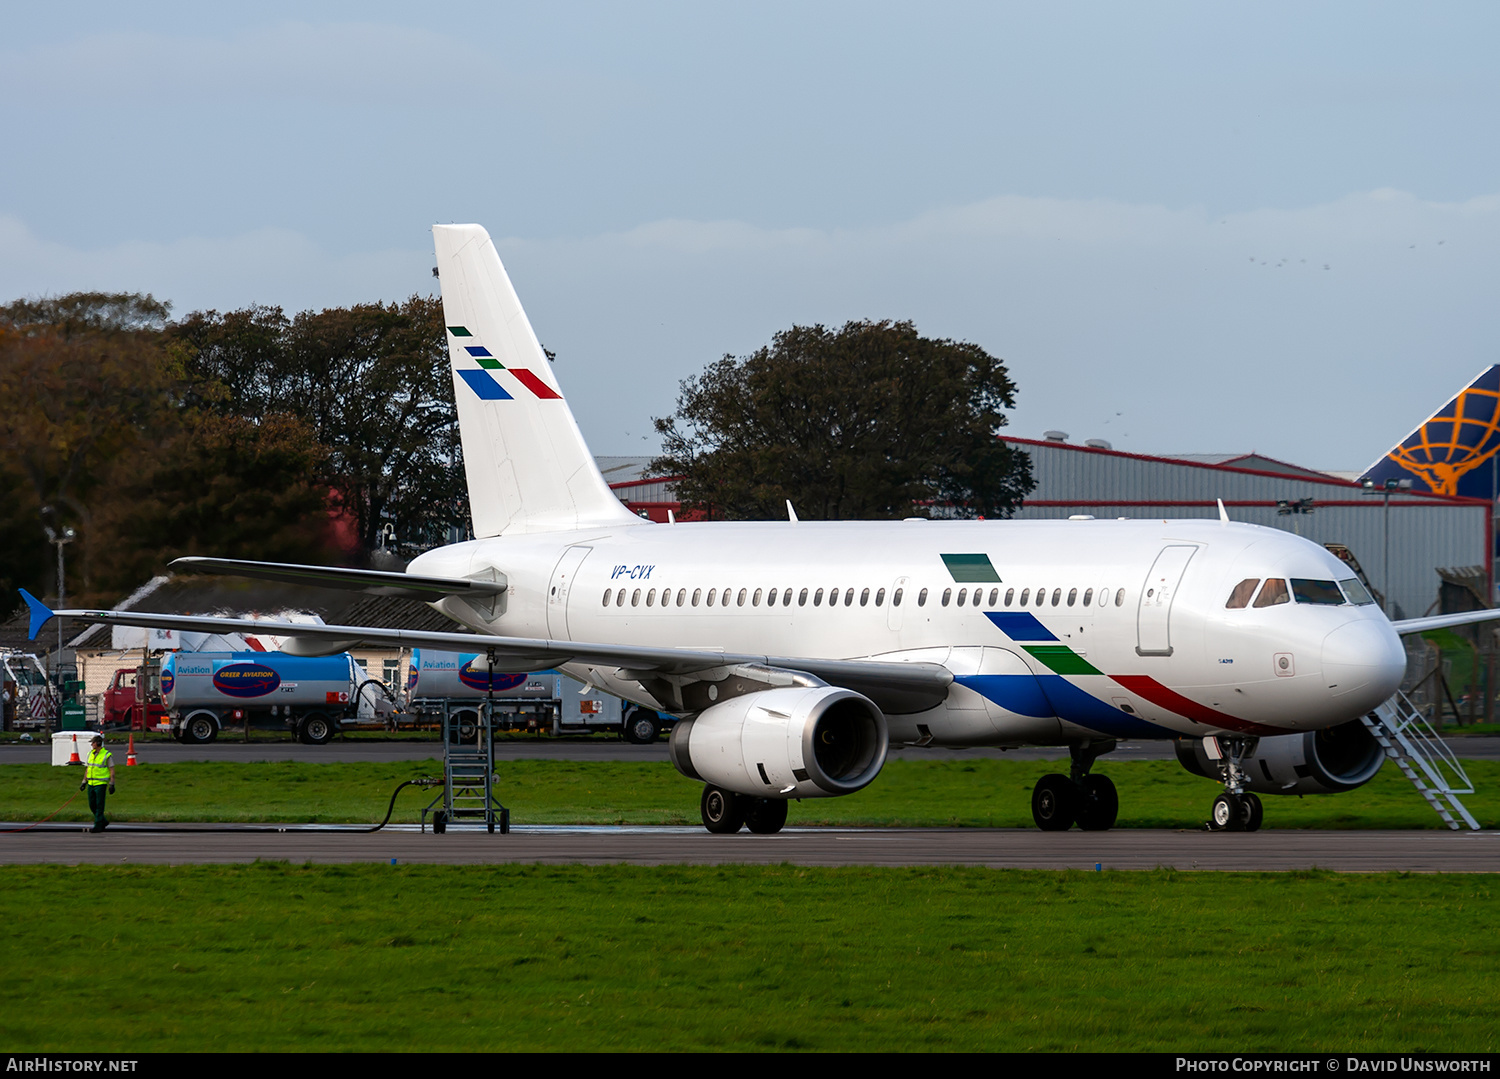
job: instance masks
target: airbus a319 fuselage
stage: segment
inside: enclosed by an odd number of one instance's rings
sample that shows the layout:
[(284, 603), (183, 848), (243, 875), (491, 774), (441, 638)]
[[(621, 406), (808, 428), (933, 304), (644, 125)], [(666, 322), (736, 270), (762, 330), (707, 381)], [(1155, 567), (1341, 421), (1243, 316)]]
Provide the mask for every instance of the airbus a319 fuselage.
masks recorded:
[[(459, 599), (444, 600), (439, 609), (487, 634), (831, 658), (939, 662), (956, 676), (946, 700), (932, 709), (887, 715), (891, 740), (953, 746), (1062, 744), (1094, 738), (1163, 738), (1300, 733), (1353, 721), (1395, 692), (1406, 662), (1399, 638), (1375, 604), (1350, 602), (1336, 583), (1351, 577), (1345, 565), (1313, 543), (1276, 530), (1216, 521), (908, 521), (881, 523), (773, 522), (658, 525), (479, 540), (431, 551), (411, 564), (409, 573), (460, 578), (501, 571), (510, 583), (503, 612), (485, 618)], [(571, 672), (629, 699), (671, 712), (674, 706), (611, 669), (585, 664)], [(1245, 602), (1229, 607), (1245, 581), (1255, 582)]]

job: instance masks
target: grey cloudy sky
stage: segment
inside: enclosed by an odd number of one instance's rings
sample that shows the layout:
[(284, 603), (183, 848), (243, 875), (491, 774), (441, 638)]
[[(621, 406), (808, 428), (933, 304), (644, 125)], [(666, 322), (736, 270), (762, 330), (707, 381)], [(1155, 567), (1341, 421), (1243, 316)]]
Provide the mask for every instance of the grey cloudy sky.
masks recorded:
[(0, 115), (8, 132), (0, 175), (0, 298), (89, 288), (151, 291), (185, 311), (269, 303), (295, 310), (432, 291), (430, 224), (474, 220), (490, 229), (596, 453), (654, 451), (649, 418), (671, 411), (678, 382), (724, 353), (747, 353), (790, 324), (909, 317), (924, 334), (974, 341), (1007, 361), (1021, 391), (1010, 430), (1029, 437), (1054, 427), (1139, 452), (1255, 450), (1323, 468), (1361, 468), (1499, 355), (1500, 141), (1493, 136), (1500, 95), (1500, 7), (1489, 3), (603, 4), (102, 4), (0, 5)]

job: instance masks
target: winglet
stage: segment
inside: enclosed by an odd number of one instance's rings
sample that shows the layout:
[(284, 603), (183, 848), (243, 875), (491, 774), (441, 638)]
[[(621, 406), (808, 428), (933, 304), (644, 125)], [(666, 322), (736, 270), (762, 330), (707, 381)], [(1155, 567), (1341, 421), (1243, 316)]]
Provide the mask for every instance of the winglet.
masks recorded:
[(1221, 497), (1217, 501), (1220, 522), (1224, 524), (1230, 523), (1230, 519)]
[(29, 639), (35, 640), (44, 624), (54, 616), (54, 612), (41, 601), (24, 589), (19, 589), (20, 593), (30, 609)]

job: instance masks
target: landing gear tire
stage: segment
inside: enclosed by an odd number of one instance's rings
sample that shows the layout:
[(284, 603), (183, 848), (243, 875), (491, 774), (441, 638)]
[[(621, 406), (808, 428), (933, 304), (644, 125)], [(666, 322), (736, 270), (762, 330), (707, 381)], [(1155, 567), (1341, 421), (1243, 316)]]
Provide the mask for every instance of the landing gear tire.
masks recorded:
[(730, 834), (738, 832), (744, 823), (746, 814), (745, 798), (713, 786), (705, 786), (700, 803), (700, 812), (703, 824), (709, 832), (717, 834)]
[(1250, 791), (1241, 796), (1245, 810), (1243, 820), (1243, 830), (1247, 832), (1254, 832), (1260, 829), (1263, 819), (1263, 806), (1257, 795)]
[(1054, 773), (1043, 776), (1037, 783), (1033, 791), (1032, 804), (1033, 819), (1038, 828), (1044, 831), (1066, 831), (1072, 826), (1078, 815), (1081, 796), (1078, 788), (1069, 777)]
[(767, 835), (779, 832), (785, 824), (788, 813), (788, 802), (784, 799), (753, 799), (746, 814), (746, 822), (750, 831), (757, 834)]
[(1077, 823), (1080, 829), (1088, 831), (1108, 830), (1115, 824), (1118, 813), (1118, 796), (1115, 786), (1107, 776), (1091, 774), (1083, 778), (1082, 804), (1077, 816)]
[(434, 813), (432, 824), (434, 834), (445, 834), (448, 820), (447, 813), (441, 810)]
[(1215, 800), (1212, 807), (1210, 826), (1212, 830), (1236, 832), (1245, 831), (1246, 811), (1245, 802), (1240, 796), (1226, 792), (1219, 795)]
[(632, 744), (641, 745), (653, 743), (657, 740), (659, 731), (655, 720), (644, 710), (637, 709), (631, 712), (624, 722), (624, 735), (626, 740)]

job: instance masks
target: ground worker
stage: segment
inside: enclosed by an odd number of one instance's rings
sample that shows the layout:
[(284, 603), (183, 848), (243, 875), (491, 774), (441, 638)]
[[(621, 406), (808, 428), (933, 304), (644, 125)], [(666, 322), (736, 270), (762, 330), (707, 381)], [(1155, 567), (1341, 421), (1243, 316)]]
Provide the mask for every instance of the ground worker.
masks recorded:
[(115, 789), (113, 756), (103, 747), (103, 736), (96, 733), (91, 740), (91, 749), (85, 762), (86, 768), (85, 780), (80, 784), (80, 790), (87, 790), (89, 808), (94, 816), (94, 825), (91, 831), (97, 833), (105, 830), (107, 823), (105, 819), (106, 785), (108, 794), (113, 794)]

